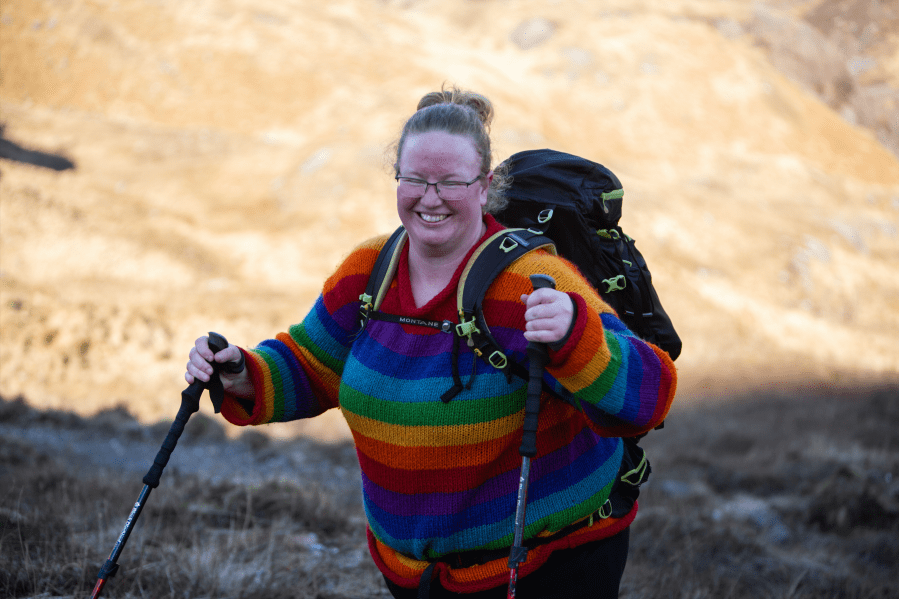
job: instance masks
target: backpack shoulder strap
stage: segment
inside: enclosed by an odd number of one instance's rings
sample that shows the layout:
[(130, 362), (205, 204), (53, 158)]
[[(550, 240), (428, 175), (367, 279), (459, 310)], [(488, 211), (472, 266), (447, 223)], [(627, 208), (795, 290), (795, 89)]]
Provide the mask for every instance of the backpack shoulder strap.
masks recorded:
[(548, 249), (551, 253), (556, 254), (555, 244), (550, 238), (537, 231), (516, 228), (501, 230), (483, 242), (475, 251), (463, 271), (457, 293), (457, 305), (461, 312), (466, 311), (473, 313), (475, 308), (479, 307), (487, 290), (497, 276), (510, 264), (526, 253), (541, 248)]
[(364, 293), (360, 295), (361, 306), (360, 308), (362, 328), (373, 312), (378, 310), (389, 287), (390, 282), (396, 271), (402, 249), (408, 237), (405, 227), (400, 226), (391, 236), (382, 248), (379, 253), (371, 273)]
[(528, 252), (541, 248), (546, 249), (555, 254), (555, 246), (552, 240), (540, 232), (528, 229), (505, 229), (491, 236), (477, 248), (464, 269), (458, 286), (457, 301), (460, 322), (455, 329), (460, 337), (467, 337), (469, 345), (477, 356), (492, 366), (504, 372), (511, 379), (510, 363), (498, 343), (493, 339), (483, 315), (482, 302), (487, 290), (497, 276), (510, 264)]

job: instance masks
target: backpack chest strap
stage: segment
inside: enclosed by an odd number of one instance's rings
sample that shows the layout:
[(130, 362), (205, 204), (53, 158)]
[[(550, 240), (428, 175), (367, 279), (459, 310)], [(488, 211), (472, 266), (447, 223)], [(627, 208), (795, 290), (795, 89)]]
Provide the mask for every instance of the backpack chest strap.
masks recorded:
[(437, 321), (410, 317), (392, 314), (380, 311), (373, 311), (368, 314), (367, 318), (371, 320), (376, 320), (390, 322), (399, 324), (426, 327), (438, 330), (447, 333), (453, 333), (456, 324), (449, 320)]
[(464, 388), (471, 388), (477, 368), (472, 363), (472, 373), (467, 384), (463, 385), (458, 371), (459, 343), (463, 337), (475, 356), (494, 368), (503, 372), (510, 382), (514, 373), (527, 379), (527, 374), (522, 365), (509, 361), (501, 347), (492, 336), (483, 315), (482, 304), (487, 290), (498, 275), (513, 262), (530, 251), (543, 248), (555, 254), (555, 246), (550, 238), (532, 229), (505, 229), (494, 234), (477, 247), (463, 269), (458, 285), (457, 298), (459, 322), (426, 320), (381, 312), (379, 308), (395, 274), (402, 249), (408, 237), (404, 227), (399, 227), (388, 240), (378, 255), (364, 293), (360, 295), (360, 332), (370, 319), (426, 327), (453, 334), (453, 372), (454, 386), (441, 397), (447, 403)]

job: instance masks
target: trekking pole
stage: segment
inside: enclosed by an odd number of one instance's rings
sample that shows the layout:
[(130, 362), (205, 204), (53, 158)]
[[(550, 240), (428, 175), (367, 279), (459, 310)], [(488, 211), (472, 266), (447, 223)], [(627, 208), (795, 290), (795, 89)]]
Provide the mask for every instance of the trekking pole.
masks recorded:
[[(182, 392), (182, 402), (178, 413), (150, 469), (143, 479), (145, 485), (139, 496), (109, 557), (101, 568), (90, 599), (98, 598), (108, 579), (113, 577), (119, 569), (118, 559), (152, 490), (158, 486), (161, 475), (179, 439), (190, 416), (199, 410), (199, 405), (203, 390), (208, 388), (217, 414), (220, 410), (223, 393), (221, 380), (218, 375), (222, 371), (235, 374), (243, 370), (244, 365), (242, 361), (223, 364), (213, 363), (214, 372), (208, 383), (196, 380)], [(209, 347), (215, 354), (227, 348), (229, 344), (224, 337), (216, 333), (209, 332)]]
[[(544, 368), (549, 359), (546, 344), (531, 341), (526, 348), (529, 359), (529, 373), (522, 438), (522, 443), (519, 450), (522, 460), (514, 526), (514, 538), (509, 560), (510, 575), (507, 599), (515, 599), (519, 565), (525, 561), (528, 551), (522, 542), (525, 523), (528, 484), (531, 458), (536, 456), (536, 439)], [(555, 288), (554, 278), (544, 274), (529, 275), (534, 289)]]

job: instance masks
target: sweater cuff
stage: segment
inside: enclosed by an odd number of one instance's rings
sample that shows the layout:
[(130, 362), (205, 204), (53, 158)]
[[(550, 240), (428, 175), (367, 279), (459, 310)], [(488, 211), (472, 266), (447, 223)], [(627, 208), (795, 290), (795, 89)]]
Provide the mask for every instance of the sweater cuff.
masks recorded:
[[(242, 398), (226, 392), (222, 406), (222, 414), (229, 423), (241, 426), (256, 424), (262, 410), (261, 403), (254, 398)], [(259, 370), (251, 354), (242, 348), (238, 348), (241, 352), (243, 361), (254, 386), (254, 390), (258, 388), (257, 381), (260, 377)]]
[(586, 326), (588, 308), (585, 301), (579, 294), (572, 292), (567, 292), (573, 303), (573, 317), (568, 331), (563, 338), (547, 345), (550, 351), (550, 362), (553, 364), (559, 364), (565, 362), (579, 341)]

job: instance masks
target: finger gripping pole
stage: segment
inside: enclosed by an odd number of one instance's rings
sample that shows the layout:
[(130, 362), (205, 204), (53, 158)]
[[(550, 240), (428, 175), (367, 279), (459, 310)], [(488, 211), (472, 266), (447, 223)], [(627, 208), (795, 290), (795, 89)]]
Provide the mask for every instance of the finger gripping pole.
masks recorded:
[[(235, 362), (228, 362), (223, 364), (212, 362), (214, 372), (210, 380), (206, 386), (209, 392), (209, 396), (216, 414), (220, 413), (224, 399), (224, 390), (222, 381), (219, 375), (222, 372), (234, 374), (241, 372), (245, 367), (243, 354), (241, 352), (239, 361)], [(228, 342), (222, 335), (210, 331), (208, 339), (208, 346), (213, 353), (217, 354), (225, 349), (229, 346)]]

